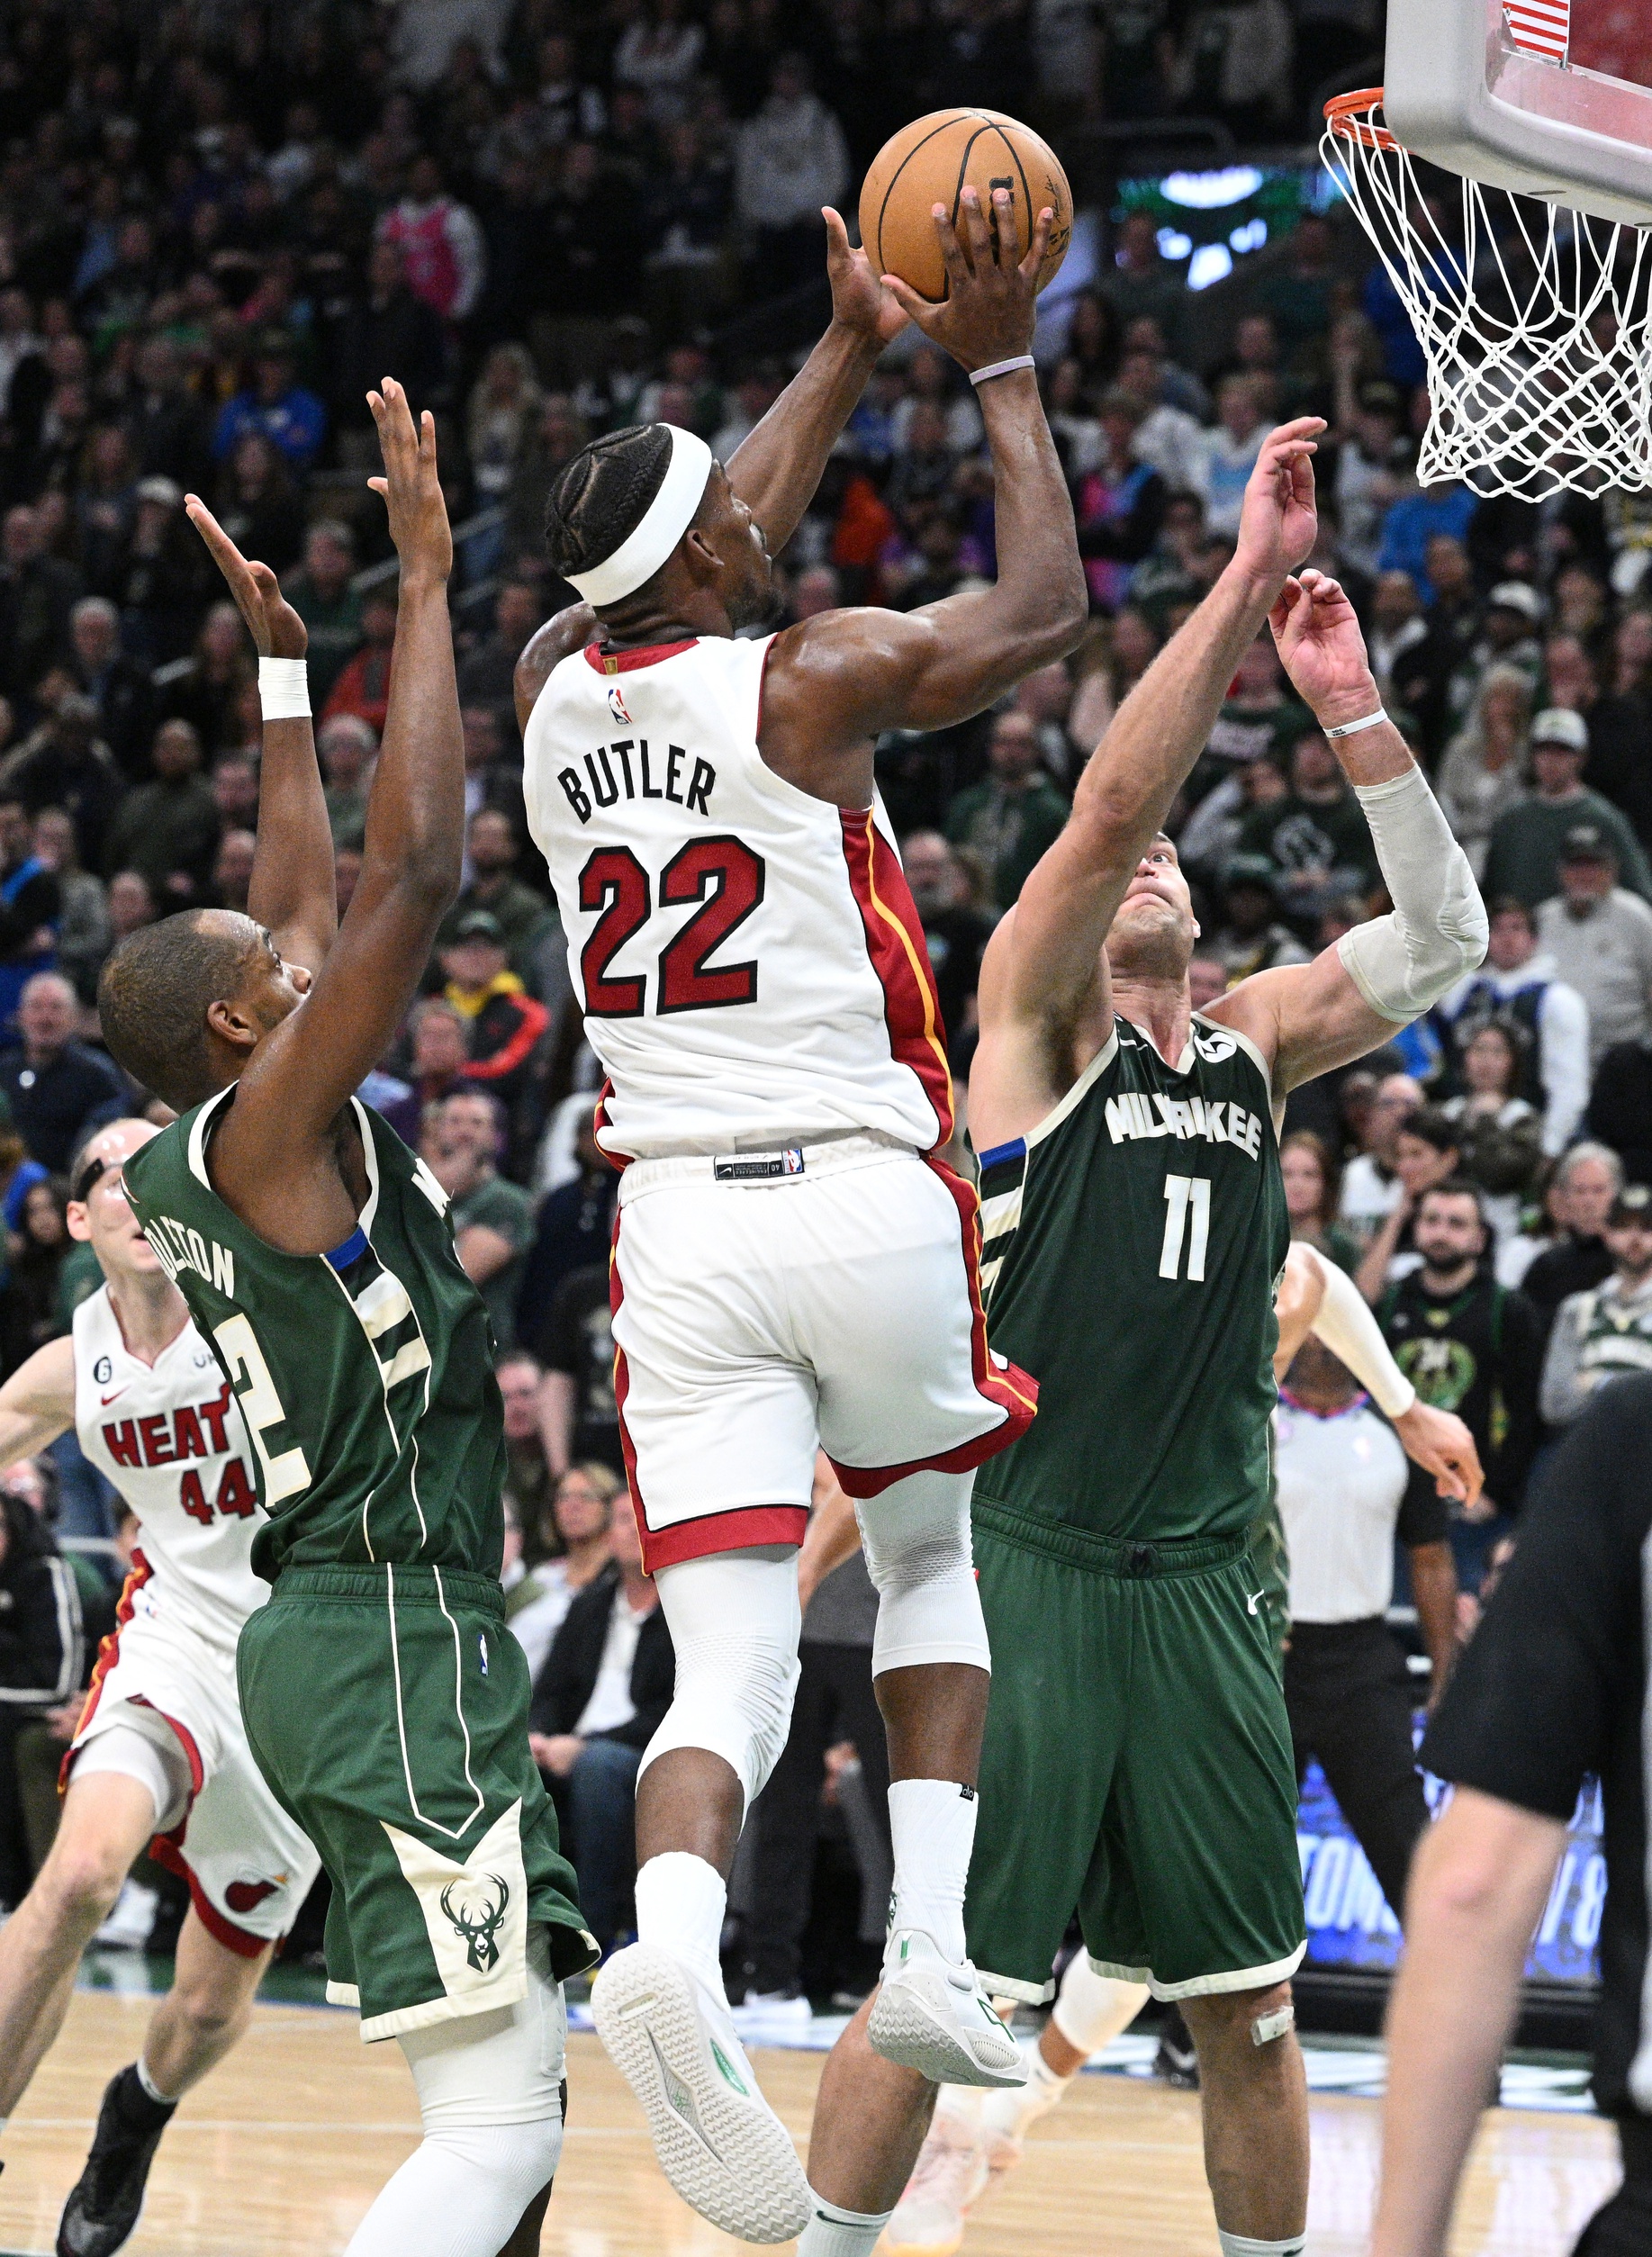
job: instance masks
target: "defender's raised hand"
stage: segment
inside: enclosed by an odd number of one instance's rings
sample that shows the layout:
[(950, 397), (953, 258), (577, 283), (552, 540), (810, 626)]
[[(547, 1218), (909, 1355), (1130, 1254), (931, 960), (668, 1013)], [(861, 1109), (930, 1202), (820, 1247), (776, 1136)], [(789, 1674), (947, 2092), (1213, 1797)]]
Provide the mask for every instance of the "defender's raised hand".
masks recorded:
[(247, 560), (199, 497), (192, 493), (185, 496), (185, 512), (212, 554), (249, 630), (261, 657), (297, 658), (306, 655), (308, 632), (301, 618), (281, 593), (276, 575), (265, 563)]
[(1236, 546), (1236, 559), (1258, 582), (1277, 583), (1293, 572), (1312, 551), (1318, 529), (1312, 459), (1317, 439), (1326, 428), (1323, 419), (1306, 416), (1283, 425), (1268, 434), (1246, 485)]
[(939, 202), (932, 209), (948, 277), (948, 297), (938, 304), (921, 297), (898, 277), (885, 274), (881, 284), (915, 323), (970, 372), (1027, 353), (1035, 318), (1037, 283), (1054, 221), (1049, 206), (1039, 212), (1026, 255), (1018, 264), (1011, 256), (1015, 240), (1010, 194), (1002, 187), (992, 192), (994, 224), (990, 228), (976, 189), (963, 189), (957, 230)]
[(438, 469), (434, 418), (427, 409), (416, 429), (404, 390), (393, 378), (386, 377), (380, 389), (366, 395), (377, 428), (386, 474), (370, 479), (367, 484), (385, 500), (391, 533), (405, 573), (420, 573), (446, 582), (453, 564), (452, 536)]
[(1313, 569), (1286, 582), (1269, 618), (1280, 659), (1295, 690), (1325, 727), (1366, 716), (1380, 705), (1359, 622), (1350, 601), (1337, 581)]
[(862, 338), (880, 349), (907, 325), (907, 314), (888, 287), (873, 271), (865, 249), (851, 246), (844, 220), (834, 208), (821, 207), (827, 235), (827, 267), (832, 293), (834, 322)]

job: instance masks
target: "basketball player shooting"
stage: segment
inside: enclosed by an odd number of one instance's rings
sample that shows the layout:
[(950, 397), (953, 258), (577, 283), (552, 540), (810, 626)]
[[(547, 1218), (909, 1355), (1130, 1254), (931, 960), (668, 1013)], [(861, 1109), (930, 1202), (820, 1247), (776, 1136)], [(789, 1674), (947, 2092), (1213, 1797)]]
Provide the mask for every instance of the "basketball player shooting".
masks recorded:
[[(597, 1139), (623, 1169), (613, 1268), (617, 1387), (632, 1496), (677, 1654), (676, 1700), (644, 1758), (636, 1805), (638, 1943), (609, 1960), (592, 1990), (598, 2034), (643, 2102), (665, 2174), (702, 2216), (747, 2241), (801, 2240), (803, 2257), (870, 2250), (881, 2222), (812, 2191), (735, 2037), (718, 1965), (727, 1877), (745, 1813), (784, 1747), (797, 1675), (798, 1563), (819, 1442), (857, 1506), (880, 1608), (872, 1666), (889, 1743), (896, 1877), (889, 1951), (868, 2026), (879, 2066), (979, 2085), (1022, 2081), (1020, 2057), (967, 1964), (961, 1918), (990, 1665), (970, 1561), (972, 1469), (1028, 1427), (1035, 1385), (988, 1350), (978, 1288), (976, 1197), (933, 1156), (952, 1133), (952, 1091), (925, 938), (873, 784), (879, 732), (960, 723), (1077, 645), (1088, 609), (1072, 514), (1028, 354), (1048, 211), (1018, 265), (1007, 198), (963, 194), (957, 232), (935, 207), (950, 293), (940, 305), (872, 271), (827, 213), (835, 322), (795, 383), (724, 468), (690, 432), (658, 424), (604, 437), (573, 459), (547, 499), (549, 557), (587, 600), (542, 629), (518, 668), (529, 826), (551, 869), (590, 1039), (610, 1076)], [(975, 381), (995, 466), (998, 583), (912, 612), (844, 609), (751, 640), (776, 607), (771, 554), (790, 537), (884, 339), (911, 318)]]
[(177, 1942), (173, 1985), (151, 2018), (138, 2060), (117, 2072), (104, 2095), (92, 2155), (65, 2209), (58, 2244), (76, 2257), (113, 2257), (136, 2226), (150, 2162), (179, 2099), (226, 2054), (244, 2031), (275, 1942), (291, 1927), (320, 1866), (313, 1846), (272, 1795), (246, 1746), (233, 1667), (240, 1626), (268, 1593), (250, 1566), (251, 1539), (263, 1522), (242, 1417), (184, 1302), (141, 1232), (124, 1191), (123, 1163), (158, 1132), (129, 1118), (88, 1139), (71, 1167), (68, 1230), (95, 1251), (105, 1282), (76, 1310), (72, 1333), (42, 1346), (0, 1388), (0, 1467), (35, 1454), (72, 1426), (86, 1455), (138, 1514), (141, 1546), (63, 1769), (65, 1800), (54, 1845), (27, 1896), (0, 1933), (0, 2123), (13, 2112), (61, 2026), (82, 1953), (145, 1846), (188, 1878), (193, 1900)]
[(429, 415), (416, 428), (400, 386), (368, 394), (385, 462), (379, 480), (402, 568), (388, 714), (368, 808), (361, 878), (341, 925), (303, 669), (304, 630), (267, 568), (244, 560), (198, 501), (189, 507), (258, 646), (266, 727), (251, 914), (187, 912), (131, 935), (104, 965), (98, 1005), (111, 1052), (182, 1115), (125, 1162), (132, 1208), (241, 1404), (266, 1513), (252, 1557), (273, 1591), (241, 1631), (237, 1673), (248, 1744), (282, 1806), (315, 1842), (333, 1884), (326, 1941), (330, 1998), (360, 2006), (364, 2040), (399, 2039), (418, 2090), (425, 2137), (375, 2201), (349, 2243), (350, 2257), (521, 2257), (534, 2250), (562, 2142), (563, 1975), (591, 1963), (550, 1802), (527, 1746), (527, 1666), (501, 1616), (503, 1424), (485, 1306), (457, 1262), (441, 1187), (354, 1092), (400, 1026), (460, 875), (464, 761), (447, 592), (453, 555)]

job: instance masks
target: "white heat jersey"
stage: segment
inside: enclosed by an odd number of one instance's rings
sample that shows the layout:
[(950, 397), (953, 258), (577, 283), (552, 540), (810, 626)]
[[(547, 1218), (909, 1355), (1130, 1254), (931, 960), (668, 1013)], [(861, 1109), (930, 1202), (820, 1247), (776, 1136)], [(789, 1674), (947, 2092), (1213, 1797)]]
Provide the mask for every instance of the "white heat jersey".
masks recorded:
[(920, 922), (881, 807), (845, 811), (799, 791), (763, 763), (757, 742), (762, 680), (772, 642), (703, 637), (602, 657), (595, 645), (560, 662), (546, 682), (525, 729), (525, 795), (529, 830), (547, 862), (569, 943), (571, 974), (591, 1043), (610, 1079), (597, 1135), (618, 1159), (781, 1148), (810, 1138), (874, 1130), (925, 1152), (951, 1135), (952, 1097), (938, 1001)]
[(232, 1650), (247, 1616), (268, 1598), (268, 1585), (252, 1571), (249, 1547), (266, 1516), (257, 1500), (250, 1449), (239, 1406), (202, 1334), (189, 1322), (151, 1367), (129, 1353), (105, 1285), (82, 1303), (75, 1312), (76, 1429), (84, 1453), (131, 1505), (140, 1523), (140, 1545), (150, 1571), (141, 1591), (145, 1610), (158, 1609), (212, 1642)]

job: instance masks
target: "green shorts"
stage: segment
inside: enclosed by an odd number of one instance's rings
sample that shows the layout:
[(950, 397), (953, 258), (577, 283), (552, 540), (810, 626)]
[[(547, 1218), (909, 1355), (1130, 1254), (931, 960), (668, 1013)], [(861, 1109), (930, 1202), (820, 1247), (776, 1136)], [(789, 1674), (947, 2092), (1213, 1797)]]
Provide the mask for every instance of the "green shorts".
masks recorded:
[(253, 1753), (276, 1798), (315, 1843), (333, 1884), (325, 1937), (329, 2000), (359, 2007), (367, 2042), (517, 2002), (527, 1994), (529, 1923), (547, 1928), (552, 1971), (560, 1980), (594, 1963), (598, 1951), (578, 1912), (574, 1874), (560, 1853), (555, 1811), (528, 1747), (528, 1673), (521, 1648), (504, 1627), (502, 1591), (493, 1578), (447, 1569), (372, 1566), (289, 1569), (242, 1630), (237, 1657), (243, 1716)]
[(989, 1991), (1038, 2003), (1052, 1995), (1052, 1963), (1076, 1907), (1089, 1955), (1100, 1973), (1142, 1982), (1166, 2000), (1265, 1986), (1292, 1974), (1306, 1946), (1292, 1747), (1277, 1666), (1245, 1538), (1137, 1546), (1028, 1520), (978, 1498), (974, 1511), (975, 1554), (994, 1666), (980, 1777), (980, 1809), (965, 1910), (969, 1950)]

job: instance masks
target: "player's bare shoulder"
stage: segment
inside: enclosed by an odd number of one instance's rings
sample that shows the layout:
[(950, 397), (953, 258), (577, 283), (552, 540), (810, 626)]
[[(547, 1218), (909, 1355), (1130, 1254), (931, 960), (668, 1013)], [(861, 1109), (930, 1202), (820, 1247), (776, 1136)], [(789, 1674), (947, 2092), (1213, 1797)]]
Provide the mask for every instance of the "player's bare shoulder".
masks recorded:
[(600, 630), (592, 607), (582, 600), (562, 609), (535, 632), (518, 660), (512, 677), (518, 727), (522, 730), (552, 671), (562, 660), (596, 638)]

